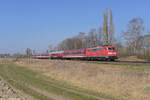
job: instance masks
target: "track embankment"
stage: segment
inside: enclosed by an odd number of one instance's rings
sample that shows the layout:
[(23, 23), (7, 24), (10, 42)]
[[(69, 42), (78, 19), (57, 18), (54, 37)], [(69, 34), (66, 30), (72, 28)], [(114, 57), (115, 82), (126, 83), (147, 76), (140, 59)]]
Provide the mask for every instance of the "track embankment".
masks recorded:
[(129, 65), (133, 65), (146, 66), (150, 66), (150, 62), (140, 61), (88, 61), (91, 62), (96, 63), (109, 64), (116, 64)]
[(33, 98), (26, 95), (15, 89), (9, 84), (1, 77), (0, 78), (0, 100), (30, 100), (28, 99), (33, 100), (35, 100)]
[[(31, 59), (29, 60), (23, 59), (17, 62), (15, 62), (19, 65), (24, 66), (30, 69), (34, 70), (39, 71), (44, 75), (53, 79), (60, 80), (65, 83), (62, 83), (58, 80), (57, 84), (60, 83), (68, 86), (67, 84), (71, 85), (73, 89), (74, 90), (80, 94), (84, 93), (85, 92), (80, 93), (75, 90), (83, 89), (81, 90), (86, 90), (87, 93), (101, 97), (105, 97), (111, 100), (150, 100), (150, 96), (149, 98), (150, 93), (149, 89), (150, 85), (149, 86), (150, 78), (150, 67), (149, 67), (145, 63), (145, 65), (141, 62), (133, 62), (131, 61), (132, 64), (127, 63), (129, 62), (125, 62), (119, 63), (121, 62), (91, 61), (86, 61), (66, 60), (49, 60)], [(60, 86), (55, 86), (60, 88), (63, 88)], [(139, 63), (142, 65), (137, 65), (137, 63)], [(56, 87), (53, 85), (51, 84), (52, 87)], [(72, 92), (72, 89), (68, 89), (71, 90)], [(67, 88), (63, 89), (64, 90)]]
[[(10, 62), (6, 63), (0, 64), (0, 70), (1, 70), (0, 74), (3, 78), (4, 79), (16, 89), (21, 91), (27, 95), (31, 96), (32, 97), (36, 100), (111, 100), (89, 94), (84, 92), (78, 91), (77, 90), (65, 87), (61, 86), (63, 85), (58, 84), (58, 82), (43, 75), (37, 71), (34, 71), (28, 68), (14, 64), (13, 62)], [(16, 91), (15, 93), (11, 88), (11, 87), (5, 84), (0, 86), (2, 86), (2, 87), (6, 86), (6, 91), (1, 95), (4, 96), (4, 98), (17, 98), (16, 100), (33, 100), (31, 99), (26, 99), (22, 98), (23, 96), (18, 95)], [(5, 97), (5, 93), (6, 95), (8, 91), (8, 97), (7, 96)], [(9, 94), (9, 90), (11, 91)], [(6, 99), (8, 100), (10, 99)]]

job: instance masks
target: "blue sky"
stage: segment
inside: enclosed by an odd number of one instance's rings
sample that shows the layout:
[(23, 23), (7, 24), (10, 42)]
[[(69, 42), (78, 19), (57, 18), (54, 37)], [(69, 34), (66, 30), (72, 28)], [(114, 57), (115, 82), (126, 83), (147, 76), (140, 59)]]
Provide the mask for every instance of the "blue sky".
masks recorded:
[(57, 44), (64, 39), (77, 35), (80, 32), (84, 32), (88, 33), (92, 27), (98, 29), (101, 25), (103, 21), (103, 13), (106, 8), (111, 8), (113, 12), (115, 28), (117, 36), (120, 36), (121, 31), (125, 29), (127, 24), (131, 19), (136, 17), (140, 17), (144, 20), (144, 24), (146, 31), (150, 30), (150, 13), (149, 15), (150, 5), (149, 7), (150, 1), (148, 0), (0, 0), (0, 53), (10, 53), (19, 52), (23, 53), (27, 47), (28, 48), (34, 49), (38, 52), (43, 52), (47, 49), (49, 44)]

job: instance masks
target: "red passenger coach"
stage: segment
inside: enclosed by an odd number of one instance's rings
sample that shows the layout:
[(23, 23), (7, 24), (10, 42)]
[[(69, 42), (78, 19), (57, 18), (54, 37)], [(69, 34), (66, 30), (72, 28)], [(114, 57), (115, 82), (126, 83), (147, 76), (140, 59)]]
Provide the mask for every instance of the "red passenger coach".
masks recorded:
[(81, 58), (85, 57), (85, 55), (86, 49), (79, 49), (75, 50), (65, 50), (64, 52), (64, 56), (62, 57), (67, 58)]
[(43, 53), (41, 54), (36, 54), (32, 55), (33, 58), (40, 59), (49, 59), (50, 57), (51, 56), (47, 53)]
[(56, 52), (51, 52), (50, 55), (51, 59), (56, 58), (63, 58), (64, 54), (64, 51), (54, 51)]

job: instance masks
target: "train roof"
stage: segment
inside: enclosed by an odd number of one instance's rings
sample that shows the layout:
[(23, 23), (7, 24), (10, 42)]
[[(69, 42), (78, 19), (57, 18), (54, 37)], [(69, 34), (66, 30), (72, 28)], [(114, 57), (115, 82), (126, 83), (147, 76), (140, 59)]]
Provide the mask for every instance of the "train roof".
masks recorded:
[(116, 47), (112, 45), (105, 45), (103, 46), (92, 47), (86, 48), (89, 49), (93, 49), (105, 47)]

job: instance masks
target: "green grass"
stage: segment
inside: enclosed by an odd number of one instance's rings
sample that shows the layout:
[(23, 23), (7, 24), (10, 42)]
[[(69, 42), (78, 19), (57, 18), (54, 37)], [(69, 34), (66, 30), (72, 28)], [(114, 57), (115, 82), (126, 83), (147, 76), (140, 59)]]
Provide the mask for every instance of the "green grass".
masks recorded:
[(52, 99), (47, 97), (39, 93), (38, 93), (35, 91), (31, 89), (24, 85), (21, 85), (24, 83), (21, 84), (16, 82), (12, 80), (7, 81), (13, 86), (18, 89), (29, 95), (34, 97), (35, 98), (39, 100), (54, 100)]
[[(9, 84), (10, 84), (14, 87), (20, 90), (29, 95), (30, 95), (39, 100), (52, 100), (52, 99), (45, 96), (41, 94), (36, 91), (35, 91), (28, 87), (29, 85), (46, 91), (52, 93), (57, 94), (55, 95), (60, 95), (66, 97), (71, 99), (69, 100), (98, 100), (95, 98), (90, 96), (86, 96), (79, 93), (75, 93), (71, 91), (57, 87), (57, 85), (56, 81), (52, 80), (51, 81), (40, 73), (26, 68), (24, 67), (20, 67), (11, 62), (8, 62), (4, 64), (0, 64), (0, 76), (1, 76), (6, 80), (7, 80)], [(55, 83), (55, 85), (53, 84), (51, 83)]]

